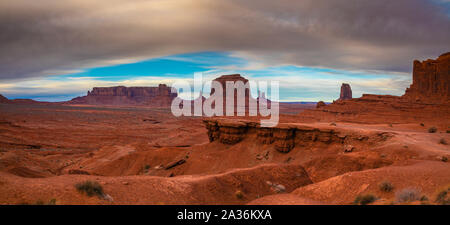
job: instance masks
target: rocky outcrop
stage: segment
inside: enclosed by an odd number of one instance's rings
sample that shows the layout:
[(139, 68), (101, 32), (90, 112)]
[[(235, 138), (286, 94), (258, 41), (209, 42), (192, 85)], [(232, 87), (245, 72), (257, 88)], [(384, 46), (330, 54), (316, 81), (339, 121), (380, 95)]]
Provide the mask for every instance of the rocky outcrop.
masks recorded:
[(10, 100), (2, 95), (0, 93), (0, 103), (10, 103)]
[(212, 119), (204, 119), (203, 121), (207, 129), (210, 142), (218, 141), (218, 142), (229, 145), (234, 145), (246, 139), (262, 144), (271, 145), (278, 151), (284, 153), (288, 153), (295, 147), (303, 148), (312, 143), (317, 143), (328, 144), (335, 143), (343, 145), (354, 141), (361, 142), (370, 140), (374, 142), (385, 140), (391, 136), (386, 133), (382, 133), (371, 135), (365, 135), (360, 133), (348, 132), (345, 130), (333, 127), (315, 127), (291, 123), (281, 124), (276, 127), (269, 128), (265, 127), (260, 127), (259, 123), (245, 120), (221, 119)]
[(88, 91), (87, 96), (80, 97), (72, 99), (69, 103), (74, 104), (82, 104), (105, 105), (142, 105), (165, 106), (169, 106), (174, 98), (177, 97), (177, 93), (173, 92), (171, 88), (164, 84), (161, 84), (157, 87), (127, 87), (123, 86), (109, 87), (94, 87), (92, 91)]
[[(316, 109), (306, 110), (299, 114), (298, 121), (305, 122), (319, 121), (324, 122), (334, 122), (338, 121), (351, 122), (359, 122), (372, 124), (387, 123), (394, 121), (397, 123), (406, 123), (417, 122), (422, 123), (426, 121), (430, 123), (439, 124), (446, 129), (449, 124), (445, 121), (450, 121), (450, 52), (442, 55), (436, 60), (427, 60), (423, 62), (414, 61), (413, 83), (403, 96), (363, 94), (362, 98), (356, 98), (344, 101), (335, 101), (331, 104), (324, 106), (320, 105)], [(346, 97), (346, 88), (344, 83), (341, 89), (341, 98)]]
[(316, 108), (320, 108), (326, 106), (325, 102), (321, 101), (319, 101), (318, 103), (317, 101)]
[(352, 91), (350, 85), (346, 83), (343, 83), (341, 86), (340, 96), (339, 100), (347, 100), (352, 99)]
[(421, 62), (416, 60), (413, 65), (413, 82), (411, 86), (407, 89), (403, 97), (410, 100), (414, 101), (437, 102), (445, 102), (450, 100), (450, 52), (449, 52), (442, 55), (435, 60), (429, 59), (425, 61)]

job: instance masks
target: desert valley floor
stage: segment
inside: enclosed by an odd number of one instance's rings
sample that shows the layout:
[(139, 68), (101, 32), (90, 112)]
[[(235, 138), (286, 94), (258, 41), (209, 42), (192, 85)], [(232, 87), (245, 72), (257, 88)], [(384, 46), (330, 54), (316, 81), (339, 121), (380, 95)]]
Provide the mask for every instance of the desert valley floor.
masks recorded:
[[(441, 115), (394, 122), (388, 120), (367, 122), (367, 117), (348, 118), (323, 117), (335, 105), (325, 106), (328, 110), (318, 110), (315, 105), (286, 105), (282, 107), (280, 127), (271, 129), (260, 129), (248, 118), (232, 118), (173, 117), (169, 108), (133, 107), (120, 107), (16, 103), (0, 105), (0, 204), (112, 204), (352, 204), (358, 196), (369, 194), (376, 196), (375, 204), (398, 204), (398, 192), (406, 189), (414, 192), (419, 198), (407, 204), (436, 204), (435, 200), (438, 194), (450, 185), (450, 147), (446, 142), (450, 141), (447, 106)], [(96, 181), (102, 186), (107, 197), (87, 196), (77, 191), (74, 185), (84, 181)], [(380, 185), (388, 181), (393, 191), (383, 191)], [(430, 134), (430, 127), (437, 128), (436, 132)], [(389, 113), (390, 118), (395, 117), (396, 113)]]

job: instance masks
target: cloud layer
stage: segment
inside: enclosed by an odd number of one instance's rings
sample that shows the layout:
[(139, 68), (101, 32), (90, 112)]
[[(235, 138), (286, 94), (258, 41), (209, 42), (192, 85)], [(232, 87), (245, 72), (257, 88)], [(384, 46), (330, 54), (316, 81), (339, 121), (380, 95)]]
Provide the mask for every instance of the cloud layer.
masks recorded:
[(0, 80), (21, 79), (71, 73), (87, 68), (138, 61), (145, 59), (189, 52), (210, 51), (226, 51), (247, 59), (258, 66), (297, 65), (352, 70), (410, 72), (413, 59), (435, 58), (440, 54), (450, 50), (450, 20), (447, 2), (427, 0), (305, 0), (301, 1), (287, 0), (195, 0), (155, 0), (151, 1), (135, 0), (101, 0), (97, 1), (81, 0), (56, 1), (52, 0), (32, 1), (24, 0), (2, 0), (0, 4)]

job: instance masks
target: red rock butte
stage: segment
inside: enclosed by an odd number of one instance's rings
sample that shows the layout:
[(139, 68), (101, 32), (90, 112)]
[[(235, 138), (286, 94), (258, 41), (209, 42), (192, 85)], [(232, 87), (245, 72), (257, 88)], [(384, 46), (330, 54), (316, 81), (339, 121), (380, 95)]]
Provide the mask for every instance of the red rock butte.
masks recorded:
[(343, 83), (341, 87), (340, 96), (339, 100), (347, 100), (352, 99), (352, 93), (351, 86), (349, 84), (345, 83)]
[[(226, 87), (226, 83), (230, 81), (236, 84), (236, 82), (241, 81), (242, 81), (244, 85), (248, 83), (248, 79), (247, 79), (243, 77), (239, 74), (233, 74), (229, 75), (223, 75), (213, 80), (218, 82), (222, 85), (223, 91), (223, 109), (226, 110), (227, 101), (226, 100), (227, 92)], [(248, 88), (246, 88), (245, 91), (245, 102), (244, 100), (245, 106), (245, 111), (248, 112), (249, 101), (250, 93)], [(234, 98), (234, 102), (229, 104), (234, 104), (234, 112), (238, 111), (237, 110), (237, 99), (238, 93), (237, 89), (234, 89), (234, 95), (233, 93)], [(211, 89), (211, 95), (215, 93), (215, 89)]]
[(448, 102), (450, 99), (450, 52), (443, 54), (435, 60), (429, 59), (422, 62), (418, 61), (419, 60), (414, 61), (413, 70), (413, 82), (411, 86), (407, 89), (403, 97), (410, 100), (417, 101)]

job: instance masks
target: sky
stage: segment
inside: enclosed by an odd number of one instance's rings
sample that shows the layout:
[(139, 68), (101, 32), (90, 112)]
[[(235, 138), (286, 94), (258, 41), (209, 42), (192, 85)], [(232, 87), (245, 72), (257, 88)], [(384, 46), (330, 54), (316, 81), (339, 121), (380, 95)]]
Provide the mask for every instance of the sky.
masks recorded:
[(191, 80), (195, 72), (202, 72), (207, 81), (224, 74), (240, 73), (246, 78), (257, 81), (280, 81), (280, 101), (331, 101), (338, 98), (341, 83), (351, 83), (354, 97), (360, 97), (363, 93), (401, 95), (410, 84), (413, 60), (436, 58), (443, 53), (450, 51), (450, 0), (304, 0), (300, 1), (294, 0), (134, 0), (69, 0), (65, 1), (47, 0), (36, 1), (20, 0), (1, 0), (0, 5), (0, 94), (10, 98), (30, 98), (43, 101), (64, 101), (84, 94), (94, 86), (155, 86), (161, 83), (170, 84), (178, 80)]

